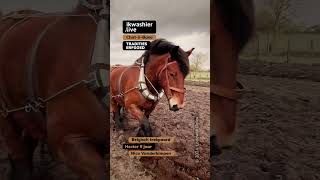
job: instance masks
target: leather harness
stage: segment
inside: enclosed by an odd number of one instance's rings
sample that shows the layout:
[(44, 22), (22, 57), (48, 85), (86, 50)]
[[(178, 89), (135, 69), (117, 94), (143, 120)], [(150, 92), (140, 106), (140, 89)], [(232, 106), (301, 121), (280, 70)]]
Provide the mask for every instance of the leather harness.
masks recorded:
[(226, 98), (231, 100), (235, 100), (235, 101), (240, 98), (240, 96), (235, 89), (227, 88), (220, 85), (215, 84), (211, 83), (210, 84), (210, 89), (211, 93), (212, 93), (218, 96)]
[(169, 89), (168, 93), (170, 94), (167, 94), (167, 98), (170, 99), (172, 96), (172, 92), (170, 91), (176, 91), (176, 92), (185, 94), (186, 90), (185, 88), (183, 89), (182, 89), (175, 87), (170, 86), (168, 72), (168, 66), (178, 63), (175, 61), (168, 63), (168, 62), (170, 58), (170, 57), (166, 60), (166, 64), (165, 65), (161, 70), (157, 76), (158, 76), (159, 78), (165, 69), (166, 76), (167, 88)]
[[(135, 63), (135, 65), (129, 66), (122, 72), (118, 81), (118, 90), (119, 94), (111, 96), (113, 97), (111, 98), (123, 98), (125, 94), (126, 94), (136, 89), (137, 89), (141, 92), (142, 96), (148, 100), (150, 100), (156, 102), (160, 100), (164, 93), (163, 89), (159, 93), (156, 89), (153, 84), (149, 81), (147, 77), (144, 73), (145, 72), (144, 65), (144, 57), (138, 59)], [(134, 68), (133, 67), (139, 68), (140, 70), (138, 85), (129, 89), (124, 92), (122, 91), (121, 86), (121, 82), (123, 74), (130, 68)], [(169, 63), (170, 58), (169, 56), (166, 60), (165, 64), (158, 74), (156, 76), (159, 80), (161, 75), (164, 71), (166, 73), (166, 77), (167, 87), (169, 89), (168, 94), (166, 94), (168, 100), (172, 97), (172, 92), (170, 91), (174, 91), (185, 94), (186, 90), (184, 89), (186, 88), (182, 89), (176, 87), (172, 87), (169, 82), (168, 71), (168, 67), (178, 62), (174, 61)], [(151, 86), (157, 94), (158, 95), (153, 95), (149, 90), (146, 84), (146, 80), (147, 80)], [(139, 59), (141, 59), (141, 63), (138, 62)], [(124, 67), (122, 66), (117, 66), (120, 67)]]
[[(31, 112), (39, 112), (43, 107), (44, 109), (46, 103), (60, 95), (70, 91), (77, 87), (82, 85), (86, 85), (93, 91), (100, 89), (103, 93), (103, 104), (106, 109), (108, 101), (109, 97), (109, 80), (109, 71), (110, 67), (108, 63), (109, 62), (109, 48), (105, 48), (109, 46), (109, 37), (105, 37), (109, 35), (109, 30), (108, 32), (101, 32), (102, 31), (107, 31), (109, 27), (103, 27), (108, 25), (110, 15), (109, 10), (106, 6), (106, 0), (103, 0), (103, 5), (94, 5), (94, 7), (88, 6), (85, 2), (89, 3), (85, 0), (81, 0), (82, 5), (90, 9), (95, 11), (100, 9), (99, 18), (100, 18), (97, 29), (96, 38), (96, 42), (94, 47), (93, 54), (91, 61), (90, 73), (88, 79), (78, 80), (80, 81), (75, 82), (63, 89), (46, 98), (37, 97), (37, 92), (34, 92), (38, 85), (35, 80), (34, 74), (35, 74), (36, 57), (41, 41), (46, 34), (48, 30), (54, 26), (61, 18), (57, 18), (52, 22), (47, 25), (38, 36), (35, 41), (31, 50), (30, 62), (27, 67), (27, 79), (28, 85), (27, 89), (28, 95), (27, 103), (23, 106), (9, 109), (6, 102), (5, 97), (0, 88), (0, 115), (5, 118), (7, 118), (9, 114), (20, 111)], [(0, 43), (5, 38), (7, 34), (15, 28), (15, 27), (29, 18), (39, 16), (39, 15), (34, 16), (30, 15), (21, 15), (17, 15), (20, 20), (14, 24), (4, 33), (0, 39)], [(74, 15), (60, 14), (59, 16), (63, 17), (70, 16), (86, 16), (84, 15)], [(92, 18), (96, 23), (96, 21), (90, 13), (86, 15)], [(18, 18), (9, 16), (4, 18)], [(51, 17), (56, 15), (51, 15), (49, 16), (43, 16), (46, 17)], [(107, 49), (108, 52), (100, 52)], [(103, 42), (98, 42), (101, 38)], [(101, 33), (103, 33), (102, 38), (101, 37)]]

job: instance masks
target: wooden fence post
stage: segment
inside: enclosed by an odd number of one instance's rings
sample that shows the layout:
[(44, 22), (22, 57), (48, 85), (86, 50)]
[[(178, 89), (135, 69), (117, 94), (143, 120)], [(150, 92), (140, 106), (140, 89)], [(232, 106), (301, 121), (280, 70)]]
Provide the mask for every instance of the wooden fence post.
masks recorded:
[(260, 50), (260, 43), (259, 36), (257, 36), (257, 49), (256, 60), (259, 60)]
[(286, 63), (289, 63), (289, 59), (290, 49), (290, 40), (288, 36), (287, 48), (286, 61)]

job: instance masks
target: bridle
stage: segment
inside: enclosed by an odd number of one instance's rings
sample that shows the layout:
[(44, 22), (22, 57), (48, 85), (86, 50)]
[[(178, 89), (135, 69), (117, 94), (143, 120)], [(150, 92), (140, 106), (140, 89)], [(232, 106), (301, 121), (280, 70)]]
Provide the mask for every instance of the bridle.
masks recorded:
[(166, 60), (166, 62), (163, 68), (162, 68), (157, 76), (158, 80), (160, 80), (161, 75), (164, 71), (166, 73), (165, 78), (166, 76), (166, 84), (168, 85), (165, 87), (169, 89), (166, 92), (167, 99), (168, 99), (172, 98), (173, 94), (172, 96), (172, 91), (179, 92), (177, 93), (185, 94), (186, 90), (185, 88), (181, 89), (181, 88), (174, 87), (170, 85), (168, 73), (168, 68), (170, 65), (177, 64), (177, 61), (170, 62), (168, 61), (172, 58), (170, 57), (169, 56)]

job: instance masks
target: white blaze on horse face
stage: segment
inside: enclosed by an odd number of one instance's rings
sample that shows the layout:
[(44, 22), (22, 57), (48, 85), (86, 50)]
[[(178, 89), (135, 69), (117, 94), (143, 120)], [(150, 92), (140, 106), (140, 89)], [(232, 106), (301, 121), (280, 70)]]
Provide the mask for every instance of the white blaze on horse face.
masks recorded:
[(173, 97), (169, 99), (169, 104), (170, 108), (174, 108), (175, 106), (179, 109), (183, 109), (185, 105), (185, 103), (181, 103), (181, 101), (178, 97), (174, 96)]

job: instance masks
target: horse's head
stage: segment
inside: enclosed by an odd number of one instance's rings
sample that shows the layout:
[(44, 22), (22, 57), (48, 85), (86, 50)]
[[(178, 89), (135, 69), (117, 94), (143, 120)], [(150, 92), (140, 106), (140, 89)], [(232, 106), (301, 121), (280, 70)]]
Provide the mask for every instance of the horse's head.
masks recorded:
[(192, 52), (194, 48), (186, 52), (182, 50), (179, 46), (175, 46), (170, 53), (170, 54), (169, 58), (167, 58), (158, 75), (158, 78), (160, 85), (163, 89), (168, 100), (170, 110), (174, 111), (178, 111), (178, 110), (183, 108), (185, 103), (184, 104), (185, 86), (184, 88), (185, 82), (185, 78), (189, 71), (189, 60), (188, 58)]

